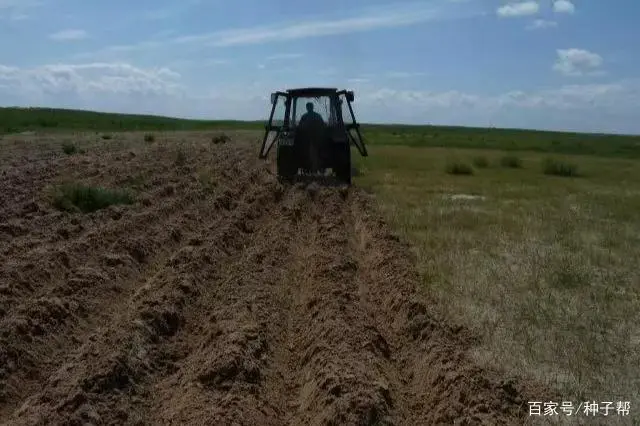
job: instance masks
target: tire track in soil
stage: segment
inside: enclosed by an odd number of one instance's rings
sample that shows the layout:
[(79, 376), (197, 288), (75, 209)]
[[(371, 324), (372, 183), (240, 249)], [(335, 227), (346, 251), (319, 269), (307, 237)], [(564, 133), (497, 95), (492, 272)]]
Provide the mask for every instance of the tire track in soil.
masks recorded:
[[(214, 279), (205, 287), (183, 336), (187, 356), (179, 362), (173, 374), (158, 381), (153, 388), (153, 399), (149, 406), (149, 424), (242, 424), (279, 425), (286, 408), (281, 402), (286, 377), (273, 364), (271, 353), (285, 343), (282, 338), (283, 322), (286, 318), (287, 299), (281, 293), (281, 283), (287, 272), (286, 264), (291, 255), (291, 239), (295, 232), (287, 221), (279, 220), (280, 216), (295, 211), (300, 202), (299, 197), (290, 198), (282, 187), (276, 186), (272, 191), (279, 203), (271, 205), (259, 221), (250, 224), (251, 239), (239, 253), (220, 259)], [(211, 248), (217, 244), (213, 237), (209, 242)]]
[(292, 315), (289, 325), (289, 355), (284, 362), (288, 367), (292, 385), (289, 390), (290, 410), (286, 420), (287, 425), (361, 424), (372, 425), (398, 424), (402, 414), (394, 395), (395, 380), (388, 347), (376, 329), (371, 324), (371, 319), (360, 303), (356, 279), (360, 267), (358, 253), (350, 246), (351, 230), (351, 219), (348, 208), (353, 192), (345, 189), (333, 189), (310, 193), (312, 200), (304, 214), (309, 219), (304, 227), (308, 234), (298, 240), (297, 257), (292, 265), (296, 283), (292, 291)]
[(268, 425), (391, 424), (518, 424), (526, 414), (522, 388), (510, 381), (504, 381), (474, 367), (464, 355), (468, 340), (461, 331), (431, 317), (416, 292), (418, 281), (406, 247), (385, 230), (385, 224), (364, 214), (371, 208), (357, 191), (333, 189), (319, 193), (294, 190), (286, 194), (280, 216), (261, 224), (245, 254), (227, 267), (229, 279), (222, 281), (201, 311), (210, 313), (191, 333), (195, 342), (186, 350), (190, 354), (170, 377), (156, 383), (149, 424), (260, 424)]
[(291, 385), (289, 391), (290, 409), (285, 424), (331, 425), (336, 424), (362, 425), (469, 424), (520, 424), (527, 416), (525, 393), (545, 394), (544, 390), (527, 387), (475, 367), (466, 354), (474, 340), (463, 329), (447, 325), (446, 320), (433, 316), (428, 310), (425, 299), (418, 294), (419, 279), (409, 247), (388, 231), (388, 227), (376, 212), (375, 206), (361, 191), (333, 189), (314, 194), (303, 216), (309, 218), (293, 252), (298, 253), (291, 272), (295, 278), (287, 343), (293, 348), (280, 362), (286, 366)]

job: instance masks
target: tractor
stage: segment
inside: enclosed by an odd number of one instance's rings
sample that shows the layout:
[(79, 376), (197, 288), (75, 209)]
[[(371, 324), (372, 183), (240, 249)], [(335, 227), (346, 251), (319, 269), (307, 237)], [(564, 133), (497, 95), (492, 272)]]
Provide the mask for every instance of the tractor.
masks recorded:
[(353, 110), (354, 92), (332, 88), (299, 88), (271, 93), (271, 111), (266, 127), (259, 158), (266, 159), (273, 145), (277, 145), (276, 160), (278, 177), (282, 180), (291, 181), (300, 176), (326, 176), (331, 172), (339, 182), (350, 185), (352, 176), (350, 147), (352, 143), (363, 157), (368, 156), (361, 134), (359, 125), (356, 121)]

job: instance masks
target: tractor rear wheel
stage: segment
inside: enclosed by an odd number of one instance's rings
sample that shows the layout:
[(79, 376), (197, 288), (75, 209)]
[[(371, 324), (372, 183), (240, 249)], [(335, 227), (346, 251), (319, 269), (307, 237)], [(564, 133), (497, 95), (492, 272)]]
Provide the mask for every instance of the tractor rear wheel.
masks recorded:
[(335, 148), (334, 170), (336, 177), (338, 180), (351, 185), (351, 152), (349, 143), (344, 143), (342, 144), (336, 144)]
[(277, 173), (279, 177), (286, 180), (290, 180), (294, 178), (298, 171), (298, 165), (293, 146), (278, 146), (277, 151)]

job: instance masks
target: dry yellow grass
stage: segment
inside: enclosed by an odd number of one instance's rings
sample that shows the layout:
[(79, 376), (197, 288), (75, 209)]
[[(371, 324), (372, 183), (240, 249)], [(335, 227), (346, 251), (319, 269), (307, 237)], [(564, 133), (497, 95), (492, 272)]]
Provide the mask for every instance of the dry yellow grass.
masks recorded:
[(565, 158), (579, 167), (581, 177), (548, 176), (542, 172), (546, 156), (521, 152), (522, 168), (489, 167), (476, 169), (473, 175), (453, 175), (445, 173), (445, 165), (452, 158), (472, 164), (477, 156), (487, 157), (490, 165), (499, 165), (504, 152), (381, 146), (375, 146), (369, 158), (357, 160), (361, 175), (356, 182), (377, 192), (381, 207), (387, 216), (415, 247), (425, 287), (439, 302), (439, 308), (452, 318), (476, 330), (484, 338), (475, 355), (481, 363), (540, 380), (558, 389), (567, 401), (631, 401), (631, 415), (640, 415), (640, 289), (640, 178), (638, 161), (580, 156)]

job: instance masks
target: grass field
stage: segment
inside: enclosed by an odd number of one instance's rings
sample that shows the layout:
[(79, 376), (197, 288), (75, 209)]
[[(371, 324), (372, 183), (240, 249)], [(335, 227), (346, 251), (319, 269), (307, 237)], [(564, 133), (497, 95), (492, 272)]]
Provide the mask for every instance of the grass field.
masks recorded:
[(543, 153), (582, 155), (594, 155), (611, 157), (640, 158), (640, 136), (570, 133), (511, 129), (494, 129), (462, 127), (375, 125), (369, 125), (364, 127), (370, 145), (384, 145), (422, 147), (443, 147), (477, 149), (488, 149), (508, 151), (525, 151)]
[[(356, 184), (374, 191), (385, 216), (414, 247), (426, 291), (438, 300), (438, 308), (455, 320), (476, 330), (484, 341), (475, 354), (481, 363), (505, 368), (518, 374), (531, 375), (560, 389), (566, 400), (639, 401), (640, 391), (640, 268), (640, 175), (637, 171), (640, 157), (640, 137), (452, 127), (364, 125), (363, 133), (369, 145), (370, 158), (356, 160), (359, 171)], [(86, 112), (0, 109), (0, 131), (11, 132), (30, 130), (88, 130), (106, 132), (124, 130), (160, 131), (234, 128), (261, 129), (262, 123), (186, 121), (155, 117), (101, 114)]]
[[(490, 129), (461, 127), (364, 124), (363, 129), (366, 135), (367, 143), (373, 145), (395, 145), (421, 147), (441, 147), (483, 149), (497, 149), (511, 151), (525, 151), (562, 154), (581, 154), (613, 157), (640, 158), (640, 136), (567, 133), (510, 129)], [(244, 129), (260, 130), (264, 128), (264, 121), (239, 121), (187, 120), (156, 116), (104, 113), (57, 109), (0, 108), (0, 133), (15, 133), (27, 131), (64, 131), (73, 130), (80, 131), (91, 130), (103, 132), (134, 131)], [(265, 115), (269, 112), (265, 106)]]
[(28, 131), (81, 131), (92, 130), (104, 132), (131, 131), (195, 130), (205, 130), (222, 128), (229, 129), (243, 128), (260, 129), (265, 125), (261, 122), (228, 121), (187, 120), (160, 116), (105, 113), (89, 111), (43, 108), (0, 108), (0, 133), (16, 133)]
[[(355, 182), (376, 192), (382, 209), (393, 224), (415, 248), (426, 291), (436, 297), (442, 310), (450, 317), (476, 330), (485, 340), (476, 355), (484, 364), (507, 367), (512, 372), (532, 375), (559, 388), (563, 395), (579, 400), (639, 400), (640, 328), (638, 324), (640, 305), (640, 185), (637, 161), (589, 156), (559, 156), (556, 161), (577, 167), (578, 177), (567, 177), (544, 174), (548, 154), (521, 153), (521, 167), (504, 167), (505, 151), (422, 148), (407, 146), (373, 146), (369, 158), (358, 161), (361, 175)], [(473, 174), (450, 174), (445, 171), (450, 163), (470, 165)], [(480, 168), (471, 166), (479, 157), (484, 159)]]

